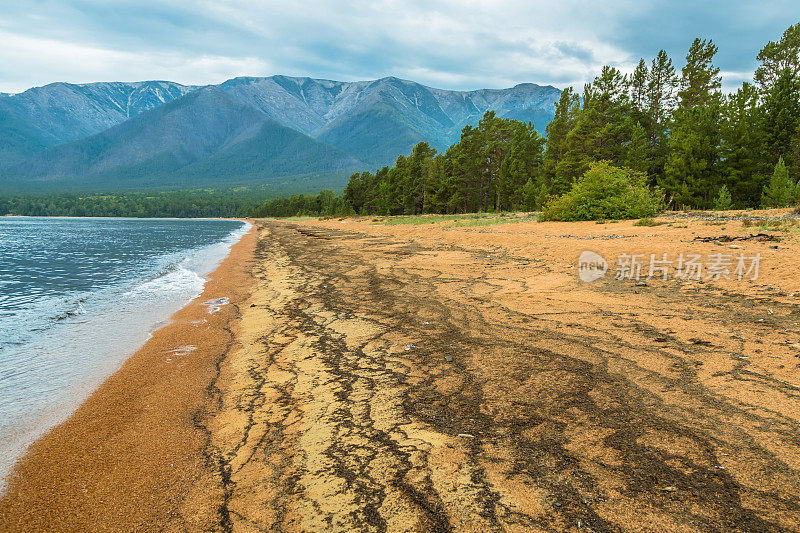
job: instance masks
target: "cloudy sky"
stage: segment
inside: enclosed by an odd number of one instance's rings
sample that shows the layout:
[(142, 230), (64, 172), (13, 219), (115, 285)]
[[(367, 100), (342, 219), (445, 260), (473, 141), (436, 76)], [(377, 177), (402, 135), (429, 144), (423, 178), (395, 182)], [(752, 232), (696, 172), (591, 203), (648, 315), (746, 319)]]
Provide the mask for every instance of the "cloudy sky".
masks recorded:
[(393, 75), (437, 87), (454, 89), (501, 88), (524, 82), (579, 87), (607, 63), (629, 70), (640, 57), (651, 58), (660, 48), (666, 49), (679, 67), (693, 37), (713, 38), (721, 50), (716, 59), (728, 89), (751, 77), (758, 49), (800, 18), (797, 0), (765, 0), (759, 3), (733, 0), (654, 1), (640, 0), (503, 0), (485, 1), (463, 0), (358, 0), (352, 1), (154, 0), (29, 0), (5, 3), (0, 14), (0, 92), (15, 92), (56, 81), (81, 82), (119, 80), (165, 79), (190, 84), (218, 83), (233, 76), (296, 75), (351, 81)]

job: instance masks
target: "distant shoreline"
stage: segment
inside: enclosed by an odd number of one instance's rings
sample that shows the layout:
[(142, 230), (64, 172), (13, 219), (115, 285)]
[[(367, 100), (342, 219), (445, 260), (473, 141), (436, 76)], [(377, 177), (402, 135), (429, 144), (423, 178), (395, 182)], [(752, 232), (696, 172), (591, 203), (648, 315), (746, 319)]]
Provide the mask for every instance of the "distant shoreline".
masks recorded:
[(127, 217), (123, 216), (117, 217), (107, 216), (75, 216), (53, 215), (27, 215), (5, 214), (0, 216), (4, 218), (24, 218), (28, 219), (35, 218), (55, 219), (96, 220), (114, 219), (125, 220), (232, 220), (245, 222), (249, 223), (249, 219), (245, 217)]

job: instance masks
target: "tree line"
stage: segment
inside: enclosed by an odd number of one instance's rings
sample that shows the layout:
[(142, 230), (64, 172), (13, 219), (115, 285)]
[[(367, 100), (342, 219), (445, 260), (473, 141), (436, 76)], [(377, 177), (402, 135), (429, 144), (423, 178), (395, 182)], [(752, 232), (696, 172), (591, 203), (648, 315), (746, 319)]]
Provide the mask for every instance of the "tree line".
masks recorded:
[(463, 128), (459, 141), (441, 153), (422, 141), (407, 155), (400, 155), (393, 166), (352, 175), (341, 197), (324, 191), (324, 202), (315, 195), (274, 200), (257, 208), (261, 216), (284, 216), (288, 214), (379, 214), (384, 215), (542, 209), (566, 193), (598, 162), (607, 162), (612, 168), (622, 168), (646, 175), (646, 185), (661, 194), (665, 207), (709, 209), (787, 206), (800, 201), (800, 23), (787, 28), (779, 40), (767, 43), (757, 56), (758, 64), (753, 83), (745, 82), (733, 94), (723, 94), (720, 70), (713, 62), (719, 48), (709, 39), (694, 39), (679, 72), (664, 49), (649, 61), (642, 59), (629, 75), (609, 65), (580, 93), (566, 88), (555, 105), (555, 116), (541, 137), (530, 123), (501, 118), (489, 110), (476, 125)]
[(189, 218), (225, 218), (246, 216), (254, 209), (265, 202), (267, 197), (266, 193), (251, 189), (233, 190), (198, 190), (168, 191), (145, 193), (123, 193), (103, 194), (67, 193), (12, 195), (0, 197), (0, 215), (49, 216), (101, 217), (125, 217), (148, 218), (166, 217)]

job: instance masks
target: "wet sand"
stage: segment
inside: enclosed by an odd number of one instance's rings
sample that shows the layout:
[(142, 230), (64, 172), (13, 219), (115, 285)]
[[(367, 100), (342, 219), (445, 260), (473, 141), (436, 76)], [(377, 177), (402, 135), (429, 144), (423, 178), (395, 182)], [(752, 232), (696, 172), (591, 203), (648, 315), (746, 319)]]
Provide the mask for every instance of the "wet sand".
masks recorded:
[[(229, 325), (238, 317), (241, 301), (248, 296), (252, 281), (250, 270), (256, 235), (255, 228), (232, 247), (230, 254), (210, 276), (202, 295), (172, 317), (169, 324), (160, 329), (81, 405), (68, 420), (37, 441), (16, 467), (9, 479), (9, 488), (0, 503), (0, 531), (100, 531), (207, 530), (217, 523), (218, 511), (206, 503), (218, 499), (221, 491), (213, 456), (208, 449), (209, 434), (205, 424), (209, 412), (214, 411), (214, 386), (219, 362), (233, 340)], [(230, 303), (211, 315), (204, 301), (228, 296)]]
[[(517, 223), (486, 227), (386, 226), (351, 219), (345, 221), (261, 222), (220, 268), (201, 300), (229, 295), (232, 301), (203, 325), (188, 325), (208, 312), (196, 304), (184, 310), (69, 420), (40, 441), (19, 467), (10, 493), (0, 504), (0, 530), (385, 531), (800, 531), (800, 285), (797, 230), (780, 234), (782, 241), (698, 242), (697, 237), (745, 236), (756, 232), (735, 221), (672, 220), (672, 226), (635, 227), (630, 223)], [(614, 280), (612, 275), (588, 284), (577, 279), (577, 257), (591, 249), (613, 262), (619, 254), (762, 254), (761, 273), (757, 281)], [(199, 346), (183, 367), (165, 361), (165, 352), (185, 343)]]

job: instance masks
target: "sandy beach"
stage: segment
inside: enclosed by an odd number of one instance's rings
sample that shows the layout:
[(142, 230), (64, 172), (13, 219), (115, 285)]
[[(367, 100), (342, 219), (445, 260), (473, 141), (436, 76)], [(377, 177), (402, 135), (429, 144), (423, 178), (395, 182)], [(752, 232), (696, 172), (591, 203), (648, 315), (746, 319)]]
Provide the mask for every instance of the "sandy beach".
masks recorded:
[[(800, 531), (800, 285), (797, 228), (764, 232), (778, 239), (747, 239), (761, 230), (738, 221), (676, 215), (653, 227), (623, 223), (516, 223), (458, 228), (455, 224), (387, 225), (373, 219), (258, 221), (213, 274), (202, 296), (178, 313), (89, 398), (69, 420), (38, 441), (15, 469), (8, 492), (0, 502), (0, 531)], [(731, 256), (724, 279), (676, 280), (674, 267), (645, 281), (651, 255), (660, 258)], [(608, 275), (589, 284), (578, 278), (578, 257), (588, 249), (609, 261)], [(615, 260), (635, 254), (646, 261), (644, 277), (615, 279)], [(738, 254), (760, 260), (758, 278), (734, 274)], [(223, 296), (231, 302), (212, 315), (202, 303)]]

